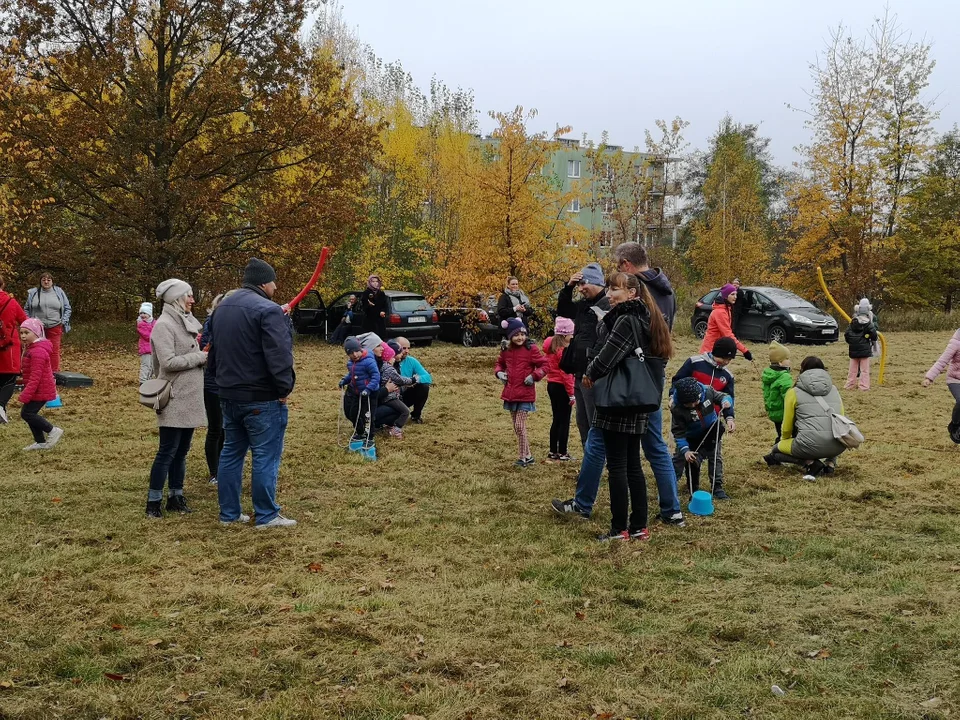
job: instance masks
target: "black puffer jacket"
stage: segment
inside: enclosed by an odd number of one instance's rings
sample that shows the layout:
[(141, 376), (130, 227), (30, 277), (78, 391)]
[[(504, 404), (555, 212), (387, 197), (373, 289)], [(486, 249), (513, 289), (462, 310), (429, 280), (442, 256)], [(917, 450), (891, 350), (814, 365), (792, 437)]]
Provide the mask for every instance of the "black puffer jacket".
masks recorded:
[(872, 319), (864, 323), (855, 316), (845, 333), (845, 339), (849, 346), (849, 357), (852, 359), (868, 358), (872, 356), (872, 344), (877, 338), (877, 327), (875, 321)]
[(584, 298), (578, 301), (573, 300), (573, 286), (568, 284), (563, 287), (558, 295), (557, 310), (557, 315), (574, 320), (575, 326), (575, 333), (570, 346), (564, 354), (573, 353), (573, 374), (578, 377), (584, 374), (589, 360), (588, 353), (597, 342), (597, 330), (599, 318), (593, 307), (605, 312), (610, 311), (610, 304), (604, 289), (592, 299)]

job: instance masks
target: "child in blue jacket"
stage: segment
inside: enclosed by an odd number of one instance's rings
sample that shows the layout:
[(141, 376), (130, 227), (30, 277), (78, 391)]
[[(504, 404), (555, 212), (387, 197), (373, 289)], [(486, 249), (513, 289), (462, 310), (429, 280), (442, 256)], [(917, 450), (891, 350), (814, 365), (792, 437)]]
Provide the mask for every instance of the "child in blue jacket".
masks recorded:
[[(734, 430), (733, 419), (733, 400), (730, 395), (703, 384), (693, 377), (684, 377), (673, 385), (671, 410), (672, 418), (671, 429), (676, 442), (676, 453), (673, 459), (675, 472), (678, 479), (686, 476), (691, 495), (699, 488), (700, 466), (705, 460), (710, 462), (709, 471), (711, 482), (711, 493), (716, 493), (720, 457), (717, 450), (726, 423), (730, 431)], [(717, 406), (723, 418), (723, 422), (718, 415)]]
[(349, 337), (344, 343), (344, 349), (348, 357), (347, 374), (340, 380), (339, 387), (346, 388), (343, 401), (343, 411), (347, 419), (353, 423), (355, 431), (352, 440), (365, 442), (365, 446), (372, 444), (372, 437), (368, 436), (366, 428), (367, 412), (372, 419), (376, 412), (378, 391), (380, 386), (380, 373), (375, 359), (369, 351), (363, 350), (359, 341), (354, 337)]

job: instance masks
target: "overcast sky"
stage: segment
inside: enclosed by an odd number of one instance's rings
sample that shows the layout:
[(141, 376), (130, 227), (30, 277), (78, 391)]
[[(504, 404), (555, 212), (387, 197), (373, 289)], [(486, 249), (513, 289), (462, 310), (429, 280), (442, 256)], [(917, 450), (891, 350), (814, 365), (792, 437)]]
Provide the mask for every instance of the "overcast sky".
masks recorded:
[[(808, 67), (822, 49), (832, 29), (842, 22), (863, 36), (873, 19), (884, 12), (883, 3), (864, 0), (657, 0), (520, 0), (467, 3), (459, 0), (341, 0), (345, 19), (384, 61), (400, 61), (423, 89), (434, 75), (449, 86), (473, 89), (483, 131), (492, 129), (486, 110), (509, 110), (518, 105), (539, 110), (535, 130), (552, 130), (558, 125), (571, 125), (574, 138), (585, 132), (594, 140), (606, 129), (612, 142), (628, 149), (644, 144), (644, 129), (654, 130), (654, 119), (680, 116), (691, 123), (685, 134), (692, 147), (703, 148), (725, 112), (744, 123), (759, 123), (779, 164), (788, 165), (797, 158), (794, 147), (809, 140), (803, 116), (786, 105), (807, 107), (806, 90), (812, 87)], [(928, 93), (942, 111), (936, 128), (943, 131), (960, 120), (960, 45), (951, 40), (960, 25), (960, 3), (944, 0), (900, 0), (889, 5), (903, 29), (932, 43), (936, 65)]]

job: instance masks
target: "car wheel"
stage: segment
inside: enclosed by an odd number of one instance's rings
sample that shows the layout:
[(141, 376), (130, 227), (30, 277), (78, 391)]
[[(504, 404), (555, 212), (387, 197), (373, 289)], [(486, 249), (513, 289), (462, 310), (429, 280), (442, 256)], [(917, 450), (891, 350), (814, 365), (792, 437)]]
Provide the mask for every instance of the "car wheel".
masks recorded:
[(479, 343), (475, 333), (470, 328), (463, 328), (461, 332), (461, 342), (463, 346), (469, 348), (474, 347)]
[(782, 344), (787, 342), (787, 331), (782, 325), (774, 325), (768, 329), (768, 342), (777, 342)]
[(427, 339), (425, 340), (421, 340), (416, 342), (417, 346), (427, 347), (431, 346), (433, 341), (432, 339)]
[(694, 324), (693, 330), (696, 337), (700, 339), (704, 338), (707, 332), (708, 323), (707, 320), (701, 319)]

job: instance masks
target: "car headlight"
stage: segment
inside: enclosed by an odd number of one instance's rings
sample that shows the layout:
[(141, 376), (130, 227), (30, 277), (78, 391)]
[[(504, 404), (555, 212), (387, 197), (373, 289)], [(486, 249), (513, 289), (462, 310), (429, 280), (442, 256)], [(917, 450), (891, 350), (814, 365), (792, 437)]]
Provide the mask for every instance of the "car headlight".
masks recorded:
[(808, 317), (801, 315), (790, 313), (789, 316), (795, 323), (805, 325), (813, 325), (813, 323)]

